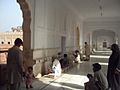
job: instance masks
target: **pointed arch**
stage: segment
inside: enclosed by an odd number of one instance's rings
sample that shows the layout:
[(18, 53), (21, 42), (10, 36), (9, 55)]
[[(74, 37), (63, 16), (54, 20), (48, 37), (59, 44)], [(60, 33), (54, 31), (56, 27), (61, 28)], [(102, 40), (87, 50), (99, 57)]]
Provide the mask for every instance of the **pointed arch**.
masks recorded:
[(25, 62), (26, 66), (30, 66), (33, 65), (33, 59), (32, 61), (33, 57), (31, 47), (31, 31), (30, 27), (31, 21), (31, 11), (29, 10), (29, 6), (26, 0), (17, 0), (17, 1), (20, 6), (23, 16), (23, 22), (22, 26), (23, 32), (23, 43), (24, 41), (23, 45), (24, 59), (26, 63)]

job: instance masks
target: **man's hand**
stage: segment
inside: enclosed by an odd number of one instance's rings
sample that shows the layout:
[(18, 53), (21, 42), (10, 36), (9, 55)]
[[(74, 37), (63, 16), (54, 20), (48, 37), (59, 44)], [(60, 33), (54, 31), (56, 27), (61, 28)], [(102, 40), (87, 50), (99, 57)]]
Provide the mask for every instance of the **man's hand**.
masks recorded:
[(120, 70), (117, 68), (114, 73), (116, 74), (120, 74)]

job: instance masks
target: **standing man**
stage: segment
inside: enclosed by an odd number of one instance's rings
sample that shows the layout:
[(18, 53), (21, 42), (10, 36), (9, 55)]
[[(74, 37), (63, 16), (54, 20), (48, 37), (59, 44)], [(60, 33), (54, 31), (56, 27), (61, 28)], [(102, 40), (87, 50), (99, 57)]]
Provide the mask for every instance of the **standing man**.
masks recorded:
[(119, 46), (116, 44), (112, 44), (111, 48), (112, 52), (112, 53), (109, 59), (108, 65), (107, 76), (109, 87), (110, 88), (112, 89), (110, 90), (120, 90), (120, 53)]
[(10, 90), (20, 90), (20, 84), (22, 80), (22, 73), (24, 72), (23, 61), (23, 54), (21, 50), (20, 51), (20, 46), (24, 45), (23, 44), (22, 40), (19, 38), (17, 38), (14, 43), (14, 46), (8, 50), (7, 63), (7, 72), (8, 76), (7, 74), (8, 78), (8, 85), (7, 89)]
[(86, 41), (85, 44), (85, 58), (86, 56), (85, 60), (88, 61), (90, 60), (90, 47), (87, 43)]

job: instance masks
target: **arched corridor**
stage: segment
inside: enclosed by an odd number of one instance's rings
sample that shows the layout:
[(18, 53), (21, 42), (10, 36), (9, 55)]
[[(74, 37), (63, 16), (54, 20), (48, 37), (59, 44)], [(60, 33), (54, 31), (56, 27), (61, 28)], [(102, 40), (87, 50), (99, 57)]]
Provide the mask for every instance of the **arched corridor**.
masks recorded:
[[(75, 0), (65, 0), (67, 1), (61, 0), (62, 1), (56, 0), (57, 1), (51, 0), (47, 1), (47, 0), (32, 1), (32, 0), (29, 1), (25, 0), (17, 0), (20, 6), (23, 13), (23, 26), (22, 24), (23, 29), (23, 33), (24, 47), (23, 46), (24, 52), (24, 58), (27, 65), (28, 66), (34, 65), (34, 73), (37, 75), (39, 72), (42, 76), (48, 72), (42, 67), (48, 68), (49, 66), (48, 62), (51, 62), (51, 58), (59, 52), (70, 54), (71, 53), (75, 50), (77, 49), (81, 52), (83, 53), (84, 46), (84, 42), (88, 42), (89, 46), (90, 44), (91, 51), (91, 53), (93, 49), (101, 51), (102, 50), (109, 51), (109, 48), (112, 43), (118, 43), (119, 45), (120, 38), (119, 34), (118, 36), (120, 25), (120, 18), (119, 20), (120, 15), (119, 10), (118, 10), (120, 2), (117, 0), (113, 2), (113, 0), (111, 0), (111, 2), (99, 0), (94, 1), (94, 3), (89, 3), (89, 1), (87, 0), (86, 1), (80, 0), (79, 1)], [(106, 8), (109, 8), (109, 5), (106, 5), (106, 3), (113, 4), (109, 10)], [(95, 33), (97, 30), (97, 34)], [(40, 69), (37, 68), (39, 67)]]
[[(84, 83), (88, 80), (86, 76), (88, 72), (93, 74), (92, 69), (92, 65), (94, 62), (98, 62), (102, 65), (102, 69), (106, 75), (107, 69), (107, 65), (109, 56), (111, 52), (110, 49), (111, 44), (115, 43), (119, 45), (120, 46), (120, 11), (120, 0), (93, 0), (91, 3), (90, 0), (16, 0), (16, 3), (18, 3), (23, 14), (23, 22), (22, 26), (23, 32), (23, 42), (24, 42), (23, 46), (24, 62), (26, 67), (31, 66), (33, 67), (33, 71), (35, 75), (35, 76), (39, 76), (39, 79), (36, 79), (33, 84), (34, 88), (30, 90), (84, 90)], [(58, 54), (60, 52), (62, 55), (67, 54), (69, 58), (69, 62), (71, 59), (73, 62), (73, 58), (71, 56), (75, 50), (81, 51), (80, 52), (81, 56), (82, 55), (86, 54), (84, 52), (85, 47), (84, 46), (84, 42), (86, 42), (90, 45), (91, 59), (90, 61), (83, 61), (82, 60), (80, 64), (71, 63), (68, 65), (74, 64), (72, 68), (71, 68), (67, 71), (63, 73), (61, 77), (54, 79), (45, 77), (45, 75), (49, 72), (48, 70), (51, 65), (53, 59), (52, 58)], [(25, 90), (25, 85), (23, 84), (22, 86), (22, 90)], [(5, 88), (0, 86), (0, 89), (1, 90), (3, 90), (1, 88)]]

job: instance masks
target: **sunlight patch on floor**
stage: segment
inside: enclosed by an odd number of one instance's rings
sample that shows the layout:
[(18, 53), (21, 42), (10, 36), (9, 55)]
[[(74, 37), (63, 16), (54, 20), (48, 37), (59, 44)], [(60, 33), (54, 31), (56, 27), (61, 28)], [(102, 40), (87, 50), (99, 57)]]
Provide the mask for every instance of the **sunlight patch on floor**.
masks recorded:
[(93, 51), (96, 52), (102, 52), (100, 53), (105, 52), (111, 53), (113, 51), (109, 50), (104, 51), (106, 50), (103, 51), (103, 50), (99, 51)]
[(100, 65), (108, 65), (108, 63), (105, 63), (99, 62)]
[(63, 82), (64, 81), (64, 82), (73, 84), (77, 84), (81, 86), (84, 86), (84, 83), (88, 81), (88, 78), (84, 75), (74, 75), (68, 74), (64, 74), (63, 78), (66, 77), (65, 81), (64, 80), (61, 80)]
[(64, 74), (63, 76), (52, 83), (50, 85), (57, 87), (68, 88), (66, 89), (75, 90), (85, 90), (81, 88), (84, 88), (84, 83), (88, 81), (88, 78), (84, 75), (74, 75), (68, 74)]
[(107, 59), (111, 56), (106, 56), (98, 55), (90, 55), (91, 58), (105, 58)]

